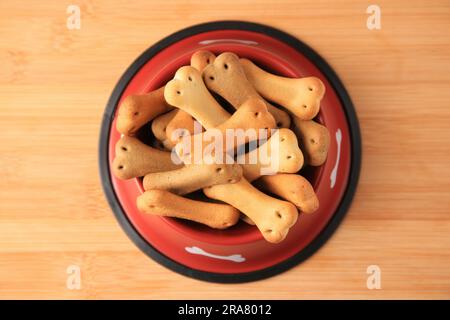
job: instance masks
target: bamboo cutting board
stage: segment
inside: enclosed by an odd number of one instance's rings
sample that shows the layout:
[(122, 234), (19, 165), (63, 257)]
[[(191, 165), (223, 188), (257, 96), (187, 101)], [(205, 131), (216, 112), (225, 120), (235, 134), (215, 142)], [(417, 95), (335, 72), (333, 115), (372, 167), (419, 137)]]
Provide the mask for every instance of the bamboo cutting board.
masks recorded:
[[(381, 10), (381, 30), (369, 30), (366, 25), (368, 2), (364, 1), (250, 1), (142, 1), (1, 1), (0, 6), (0, 128), (2, 140), (0, 164), (3, 169), (0, 181), (0, 298), (234, 298), (261, 299), (284, 298), (450, 298), (450, 31), (450, 2), (443, 1), (376, 1)], [(363, 142), (363, 157), (361, 178), (354, 202), (344, 221), (328, 243), (306, 262), (283, 274), (263, 281), (234, 285), (212, 284), (189, 279), (167, 270), (149, 259), (134, 246), (117, 224), (101, 190), (97, 165), (97, 143), (102, 113), (114, 85), (131, 62), (150, 45), (173, 32), (196, 23), (227, 19), (237, 19), (264, 23), (291, 33), (317, 50), (339, 74), (353, 99), (360, 122)], [(81, 8), (81, 29), (68, 30), (66, 9), (72, 3)], [(369, 290), (366, 285), (369, 265), (377, 265), (381, 272), (381, 289)], [(79, 270), (81, 278), (79, 289), (67, 285), (74, 270)]]

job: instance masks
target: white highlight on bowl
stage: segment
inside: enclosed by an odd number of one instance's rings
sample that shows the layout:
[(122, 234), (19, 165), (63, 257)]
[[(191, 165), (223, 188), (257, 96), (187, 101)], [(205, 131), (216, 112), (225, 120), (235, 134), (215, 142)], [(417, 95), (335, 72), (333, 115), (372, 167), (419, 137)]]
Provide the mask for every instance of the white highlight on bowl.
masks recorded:
[(198, 247), (194, 246), (192, 247), (185, 247), (185, 250), (190, 253), (193, 254), (201, 255), (216, 259), (232, 261), (233, 262), (240, 263), (245, 261), (246, 259), (240, 254), (235, 254), (228, 256), (217, 255), (215, 254), (209, 253)]
[(342, 138), (342, 133), (340, 129), (338, 129), (335, 134), (337, 145), (337, 157), (335, 165), (331, 173), (330, 178), (331, 182), (330, 187), (333, 189), (336, 183), (338, 167), (340, 159), (341, 144)]
[(216, 39), (212, 40), (204, 40), (199, 42), (199, 44), (204, 45), (208, 45), (213, 43), (228, 42), (232, 42), (239, 43), (247, 45), (258, 45), (259, 43), (254, 41), (248, 40), (230, 39)]

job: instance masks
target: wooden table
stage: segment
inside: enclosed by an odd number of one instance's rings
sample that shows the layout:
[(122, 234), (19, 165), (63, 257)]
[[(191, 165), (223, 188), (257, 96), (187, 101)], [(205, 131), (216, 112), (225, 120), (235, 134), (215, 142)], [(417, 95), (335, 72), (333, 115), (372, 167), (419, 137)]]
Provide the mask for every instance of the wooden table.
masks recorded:
[[(367, 1), (255, 1), (182, 1), (104, 1), (73, 0), (81, 8), (81, 30), (68, 30), (66, 9), (70, 1), (1, 1), (0, 6), (0, 128), (2, 141), (0, 165), (3, 169), (0, 180), (0, 298), (288, 298), (450, 298), (450, 2), (444, 1), (376, 1), (381, 9), (381, 30), (370, 30), (366, 26)], [(264, 23), (289, 32), (312, 46), (333, 66), (345, 84), (356, 106), (363, 137), (363, 159), (361, 177), (355, 200), (345, 220), (328, 243), (310, 259), (284, 274), (259, 282), (235, 285), (212, 284), (193, 280), (171, 272), (151, 260), (135, 247), (118, 225), (104, 197), (100, 184), (97, 163), (98, 134), (103, 111), (112, 89), (125, 69), (142, 51), (166, 35), (192, 24), (222, 19), (238, 19)], [(378, 265), (381, 270), (381, 290), (369, 290), (366, 286), (368, 265)], [(69, 265), (79, 266), (81, 271), (81, 290), (69, 290), (66, 286)]]

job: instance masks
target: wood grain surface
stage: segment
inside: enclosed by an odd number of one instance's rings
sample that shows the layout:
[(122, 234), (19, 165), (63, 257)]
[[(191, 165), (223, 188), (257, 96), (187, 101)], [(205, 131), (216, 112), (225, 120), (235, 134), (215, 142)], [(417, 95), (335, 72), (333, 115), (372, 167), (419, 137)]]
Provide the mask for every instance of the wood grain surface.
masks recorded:
[[(279, 298), (450, 298), (450, 1), (375, 1), (381, 7), (381, 30), (368, 30), (366, 25), (368, 1), (173, 1), (55, 1), (0, 1), (0, 130), (2, 142), (0, 157), (1, 174), (0, 179), (0, 298), (147, 298), (151, 299), (236, 298), (274, 299)], [(98, 135), (103, 112), (108, 98), (118, 79), (133, 60), (150, 45), (173, 32), (196, 23), (224, 19), (237, 19), (265, 23), (295, 35), (317, 50), (335, 69), (348, 89), (357, 110), (363, 138), (363, 157), (361, 177), (354, 203), (342, 224), (327, 244), (310, 259), (286, 273), (263, 281), (234, 285), (214, 284), (193, 280), (174, 273), (155, 263), (137, 249), (119, 227), (102, 193), (97, 164)], [(81, 30), (70, 30), (66, 28), (67, 8), (71, 3), (81, 7)], [(368, 265), (378, 265), (381, 270), (381, 290), (369, 290), (366, 286)], [(69, 290), (66, 286), (69, 265), (78, 265), (81, 271), (81, 290)]]

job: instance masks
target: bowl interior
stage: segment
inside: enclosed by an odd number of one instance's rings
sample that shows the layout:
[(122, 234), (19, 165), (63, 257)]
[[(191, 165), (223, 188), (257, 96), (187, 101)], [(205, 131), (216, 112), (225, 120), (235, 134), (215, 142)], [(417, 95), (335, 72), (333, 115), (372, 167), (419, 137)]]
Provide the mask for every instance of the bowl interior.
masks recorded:
[[(187, 220), (167, 217), (161, 217), (176, 230), (192, 236), (198, 236), (210, 238), (218, 237), (231, 239), (235, 242), (246, 241), (254, 241), (262, 238), (261, 234), (257, 228), (248, 224), (241, 220), (235, 225), (225, 230), (213, 229), (204, 225)], [(236, 52), (240, 57), (244, 57), (250, 59), (259, 66), (269, 72), (283, 76), (293, 76), (284, 69), (280, 68), (276, 62), (268, 55), (254, 57), (251, 52)], [(316, 187), (320, 180), (322, 170), (322, 166), (318, 167), (305, 166), (297, 173), (309, 180), (313, 187)], [(145, 143), (151, 146), (155, 146), (156, 138), (151, 134), (150, 123), (141, 128), (138, 134), (138, 138)], [(192, 199), (210, 202), (216, 202), (205, 196), (201, 190), (184, 196)], [(211, 92), (219, 103), (229, 112), (235, 111), (225, 100)], [(142, 178), (136, 178), (136, 182), (139, 188), (140, 193), (144, 192), (142, 182)], [(173, 78), (174, 74), (173, 68), (169, 68), (172, 72), (165, 74), (163, 78), (168, 78), (168, 81)], [(320, 112), (315, 120), (324, 125), (323, 119)], [(189, 63), (181, 63), (178, 59), (172, 62), (180, 67)], [(223, 52), (211, 48), (209, 49), (217, 55)], [(287, 111), (282, 107), (275, 104), (278, 107)], [(277, 198), (277, 195), (269, 194), (272, 196)], [(159, 87), (166, 83), (160, 83)]]
[[(328, 127), (332, 136), (339, 130), (342, 134), (342, 148), (334, 142), (330, 145), (329, 156), (325, 164), (319, 167), (307, 167), (299, 172), (311, 182), (319, 198), (320, 207), (318, 212), (312, 215), (301, 215), (297, 222), (284, 241), (276, 246), (268, 246), (258, 229), (243, 222), (225, 230), (216, 230), (190, 221), (140, 214), (136, 207), (136, 197), (143, 192), (141, 179), (120, 181), (111, 175), (113, 187), (127, 218), (142, 237), (159, 250), (176, 260), (195, 267), (209, 268), (216, 271), (226, 269), (228, 264), (208, 262), (207, 266), (179, 249), (185, 243), (196, 243), (217, 252), (226, 251), (232, 248), (248, 248), (248, 254), (254, 255), (252, 262), (252, 268), (266, 266), (270, 263), (261, 254), (271, 252), (271, 264), (283, 260), (307, 245), (325, 226), (337, 208), (346, 186), (350, 164), (349, 154), (350, 150), (348, 130), (342, 107), (336, 93), (325, 77), (312, 62), (288, 45), (265, 35), (253, 32), (229, 30), (197, 34), (177, 42), (156, 54), (136, 71), (118, 100), (117, 106), (127, 95), (150, 92), (162, 86), (172, 79), (177, 69), (184, 65), (188, 65), (192, 54), (199, 49), (209, 50), (217, 54), (228, 51), (249, 59), (267, 71), (287, 77), (317, 76), (324, 82), (327, 92), (322, 102), (322, 108), (316, 120)], [(120, 135), (115, 128), (115, 115), (111, 127), (109, 142), (109, 161), (115, 158), (114, 147)], [(146, 143), (151, 145), (153, 141), (148, 124), (141, 131), (141, 139)], [(189, 196), (211, 202), (200, 192)], [(334, 173), (336, 184), (330, 185), (330, 177)]]

